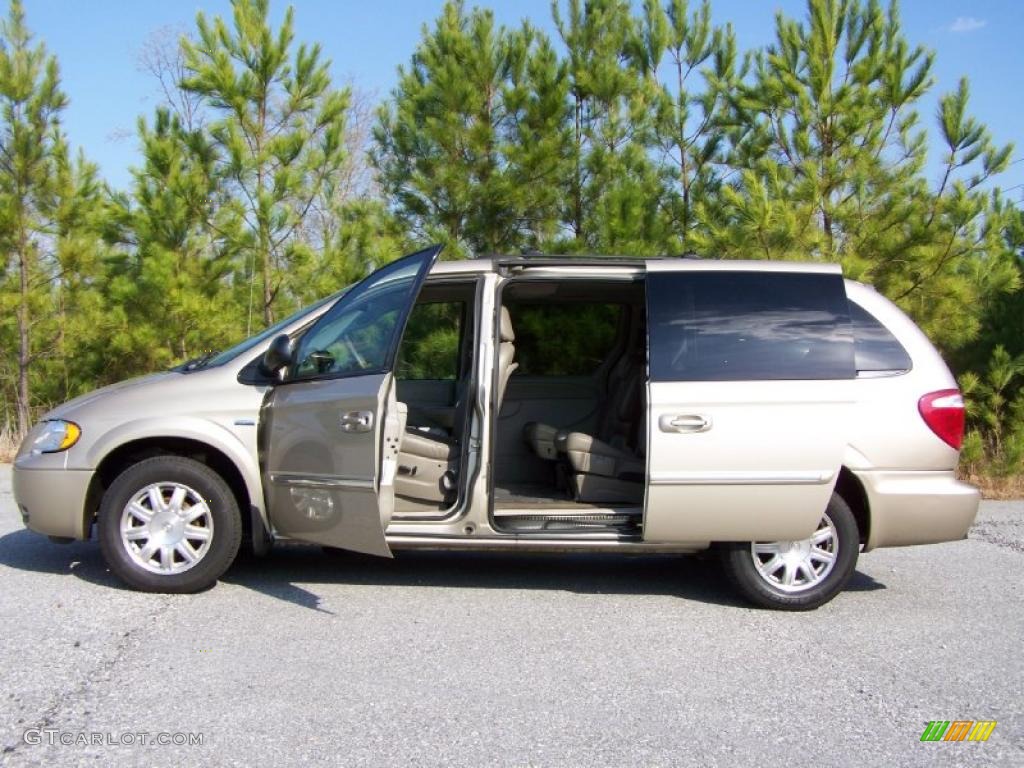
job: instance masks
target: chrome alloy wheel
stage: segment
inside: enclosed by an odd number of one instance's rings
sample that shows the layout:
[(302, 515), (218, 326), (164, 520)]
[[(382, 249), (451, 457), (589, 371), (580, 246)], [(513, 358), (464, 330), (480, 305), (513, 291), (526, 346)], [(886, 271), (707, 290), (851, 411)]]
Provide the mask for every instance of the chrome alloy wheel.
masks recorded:
[(838, 555), (838, 535), (835, 527), (828, 515), (824, 515), (812, 536), (807, 539), (795, 541), (756, 542), (751, 545), (751, 554), (757, 573), (769, 585), (784, 592), (797, 593), (807, 590), (821, 583), (833, 569)]
[(213, 516), (207, 502), (193, 489), (178, 482), (161, 482), (148, 485), (137, 492), (123, 509), (120, 522), (121, 542), (131, 559), (145, 570), (162, 575), (177, 574), (187, 571), (197, 565), (210, 550), (214, 532)]

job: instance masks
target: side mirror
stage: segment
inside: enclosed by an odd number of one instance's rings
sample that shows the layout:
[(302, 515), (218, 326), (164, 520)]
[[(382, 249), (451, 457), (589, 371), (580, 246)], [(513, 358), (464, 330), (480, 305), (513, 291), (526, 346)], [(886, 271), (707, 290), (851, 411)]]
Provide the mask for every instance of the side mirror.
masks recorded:
[(294, 350), (292, 341), (287, 334), (281, 334), (273, 339), (263, 356), (261, 363), (261, 367), (266, 374), (277, 375), (280, 370), (293, 362)]

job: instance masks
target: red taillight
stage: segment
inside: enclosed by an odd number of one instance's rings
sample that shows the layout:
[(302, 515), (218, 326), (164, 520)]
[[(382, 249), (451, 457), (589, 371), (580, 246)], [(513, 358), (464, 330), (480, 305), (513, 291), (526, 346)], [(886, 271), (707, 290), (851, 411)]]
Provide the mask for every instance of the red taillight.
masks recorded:
[(918, 405), (921, 416), (930, 429), (940, 438), (954, 449), (960, 450), (963, 441), (965, 422), (965, 410), (963, 398), (959, 391), (955, 389), (947, 389), (927, 394), (920, 398)]

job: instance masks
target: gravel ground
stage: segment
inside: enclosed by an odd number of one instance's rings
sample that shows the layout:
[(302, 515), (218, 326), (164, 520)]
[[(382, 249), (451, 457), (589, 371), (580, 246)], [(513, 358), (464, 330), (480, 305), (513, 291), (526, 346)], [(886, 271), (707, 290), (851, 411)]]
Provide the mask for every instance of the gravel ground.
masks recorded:
[[(197, 596), (155, 596), (126, 591), (106, 571), (96, 542), (57, 545), (23, 529), (11, 499), (9, 468), (0, 469), (0, 765), (281, 765), (286, 764), (516, 766), (641, 765), (1024, 766), (1024, 729), (1021, 586), (1024, 582), (1024, 502), (986, 502), (968, 541), (864, 555), (849, 591), (815, 613), (789, 615), (751, 609), (736, 602), (711, 563), (677, 557), (545, 556), (403, 553), (395, 561), (327, 556), (312, 547), (281, 546), (266, 560), (242, 560), (216, 588)], [(932, 720), (985, 719), (999, 721), (987, 743), (920, 743), (921, 730)], [(140, 745), (141, 734), (201, 733), (202, 745)], [(82, 744), (92, 738), (136, 744)]]

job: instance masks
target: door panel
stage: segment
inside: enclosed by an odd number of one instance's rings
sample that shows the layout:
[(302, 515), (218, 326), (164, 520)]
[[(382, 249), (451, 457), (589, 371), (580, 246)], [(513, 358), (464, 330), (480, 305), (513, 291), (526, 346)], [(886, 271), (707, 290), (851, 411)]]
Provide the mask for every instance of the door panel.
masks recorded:
[(296, 539), (378, 555), (391, 556), (383, 534), (394, 508), (394, 482), (397, 454), (405, 424), (406, 412), (396, 399), (393, 371), (398, 347), (411, 308), (441, 248), (433, 247), (388, 264), (352, 288), (298, 340), (296, 354), (285, 381), (268, 392), (261, 415), (260, 438), (261, 467), (270, 518), (277, 532)]
[[(271, 447), (271, 465), (267, 478), (268, 503), (275, 528), (293, 538), (379, 555), (391, 556), (383, 538), (378, 499), (379, 456), (377, 434), (392, 377), (384, 373), (369, 376), (307, 382), (300, 385), (279, 387), (274, 391), (272, 406), (267, 409), (264, 428)], [(370, 424), (364, 427), (358, 419), (370, 413)]]
[(648, 487), (643, 538), (652, 542), (791, 540), (809, 537), (827, 505), (842, 462), (854, 400), (853, 342), (843, 280), (837, 267), (821, 266), (798, 272), (784, 265), (770, 272), (748, 271), (719, 262), (708, 266), (687, 263), (670, 270), (666, 263), (649, 263), (647, 282), (649, 351), (648, 384)]
[[(649, 486), (643, 538), (650, 541), (741, 541), (802, 539), (810, 534), (827, 504), (841, 463), (851, 405), (850, 382), (829, 382), (826, 392), (819, 382), (673, 382), (649, 384)], [(696, 426), (702, 418), (707, 426)]]

